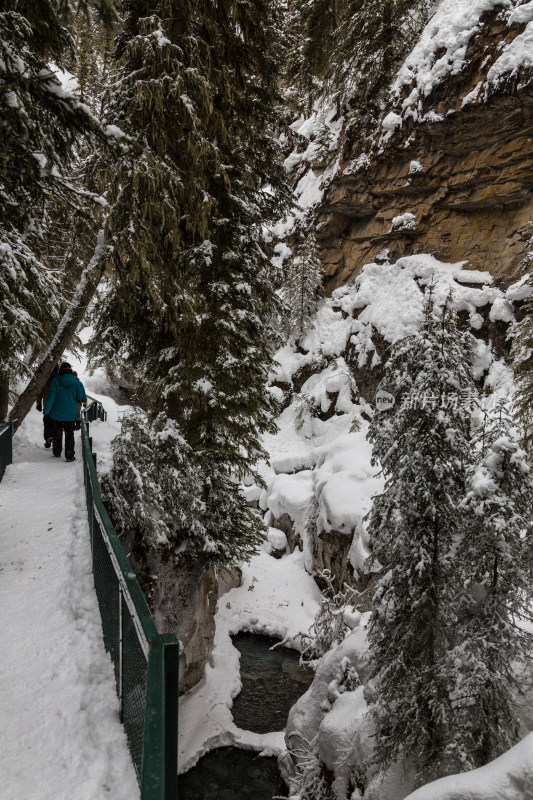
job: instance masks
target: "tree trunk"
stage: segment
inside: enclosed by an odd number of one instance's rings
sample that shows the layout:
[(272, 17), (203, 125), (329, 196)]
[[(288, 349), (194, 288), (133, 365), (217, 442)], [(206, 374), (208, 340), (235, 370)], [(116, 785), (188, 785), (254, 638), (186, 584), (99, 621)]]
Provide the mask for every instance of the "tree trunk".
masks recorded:
[(0, 376), (0, 425), (6, 418), (8, 410), (9, 392), (9, 377), (4, 374)]
[(73, 299), (61, 321), (50, 345), (42, 356), (29, 383), (19, 397), (14, 406), (9, 417), (14, 422), (14, 431), (16, 431), (43, 390), (49, 376), (55, 366), (70, 343), (80, 323), (83, 319), (92, 298), (102, 276), (105, 264), (105, 257), (109, 251), (109, 246), (104, 245), (104, 232), (100, 231), (96, 248), (93, 257), (83, 272)]

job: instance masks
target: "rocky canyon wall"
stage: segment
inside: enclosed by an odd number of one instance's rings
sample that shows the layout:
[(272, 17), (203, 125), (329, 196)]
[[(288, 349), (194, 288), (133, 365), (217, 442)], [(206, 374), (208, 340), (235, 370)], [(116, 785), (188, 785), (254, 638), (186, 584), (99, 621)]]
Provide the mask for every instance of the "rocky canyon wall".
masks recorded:
[[(330, 184), (317, 211), (317, 234), (330, 292), (357, 274), (365, 263), (387, 255), (391, 260), (418, 252), (429, 252), (445, 262), (468, 261), (467, 268), (487, 270), (504, 280), (515, 275), (533, 231), (533, 91), (531, 67), (526, 63), (499, 64), (506, 49), (519, 47), (533, 49), (533, 42), (522, 42), (526, 32), (527, 9), (512, 17), (502, 4), (482, 16), (468, 43), (461, 70), (450, 73), (426, 95), (417, 86), (417, 76), (402, 84), (377, 133), (367, 137), (358, 128), (344, 132), (340, 170)], [(434, 51), (435, 65), (439, 57), (446, 66), (444, 48)]]

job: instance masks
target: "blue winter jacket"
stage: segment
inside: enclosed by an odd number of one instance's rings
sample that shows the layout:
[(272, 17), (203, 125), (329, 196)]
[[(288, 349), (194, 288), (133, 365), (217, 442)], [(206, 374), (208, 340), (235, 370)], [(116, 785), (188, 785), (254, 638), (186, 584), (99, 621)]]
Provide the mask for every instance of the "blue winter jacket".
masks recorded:
[(71, 373), (60, 373), (50, 386), (44, 410), (44, 414), (49, 414), (51, 419), (64, 422), (75, 422), (77, 419), (77, 403), (82, 401), (85, 393), (79, 380)]
[(82, 397), (82, 402), (87, 402), (87, 398), (85, 389), (83, 384), (78, 378), (82, 391), (83, 396)]

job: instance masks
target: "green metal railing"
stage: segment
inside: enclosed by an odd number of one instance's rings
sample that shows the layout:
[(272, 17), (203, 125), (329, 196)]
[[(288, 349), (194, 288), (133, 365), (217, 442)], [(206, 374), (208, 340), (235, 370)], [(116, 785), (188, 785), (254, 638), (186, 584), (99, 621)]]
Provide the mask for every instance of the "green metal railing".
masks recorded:
[(91, 422), (96, 420), (107, 421), (107, 413), (103, 407), (102, 403), (89, 396), (87, 406), (83, 412), (84, 418), (86, 422)]
[(141, 789), (141, 800), (177, 800), (177, 727), (179, 646), (174, 634), (159, 634), (143, 594), (109, 516), (106, 501), (101, 496), (96, 469), (96, 454), (92, 452), (92, 439), (89, 435), (89, 421), (107, 418), (102, 404), (93, 400), (82, 414), (82, 439), (84, 478), (90, 533), (95, 587), (100, 609), (105, 646), (113, 661), (121, 717), (126, 733), (130, 751)]
[(13, 427), (13, 423), (9, 421), (0, 424), (0, 481), (2, 480), (7, 466), (12, 463), (12, 447)]

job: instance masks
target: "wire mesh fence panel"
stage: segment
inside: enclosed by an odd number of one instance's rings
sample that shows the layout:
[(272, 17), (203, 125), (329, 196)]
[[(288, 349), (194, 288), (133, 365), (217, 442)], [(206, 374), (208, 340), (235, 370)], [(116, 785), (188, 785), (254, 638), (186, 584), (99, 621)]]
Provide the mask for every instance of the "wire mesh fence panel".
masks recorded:
[(6, 467), (12, 463), (12, 441), (13, 431), (11, 422), (7, 422), (0, 425), (0, 482), (4, 475)]
[(139, 780), (141, 776), (144, 738), (147, 679), (147, 658), (143, 648), (131, 613), (123, 596), (122, 601), (122, 681), (121, 685), (122, 705), (122, 720), (127, 736), (131, 755)]
[(103, 537), (107, 534), (101, 530), (98, 520), (94, 520), (93, 537), (93, 563), (94, 583), (99, 605), (102, 612), (102, 625), (104, 644), (112, 659), (114, 665), (115, 679), (118, 693), (120, 688), (120, 584)]
[(141, 789), (141, 800), (177, 800), (177, 716), (178, 642), (174, 635), (160, 635), (112, 523), (100, 492), (88, 421), (108, 418), (100, 402), (93, 401), (82, 414), (82, 435), (85, 489), (93, 558), (94, 583), (100, 609), (105, 646), (113, 661), (121, 714), (133, 763)]

